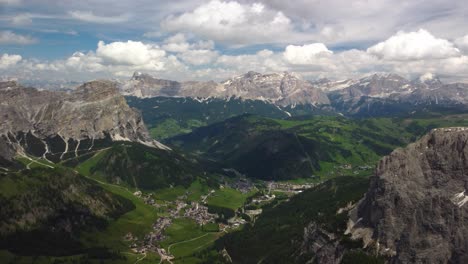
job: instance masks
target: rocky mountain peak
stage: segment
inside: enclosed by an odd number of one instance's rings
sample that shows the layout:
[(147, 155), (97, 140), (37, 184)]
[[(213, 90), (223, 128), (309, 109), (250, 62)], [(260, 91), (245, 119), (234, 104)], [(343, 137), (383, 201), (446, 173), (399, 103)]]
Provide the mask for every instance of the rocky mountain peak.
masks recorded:
[(4, 82), (0, 82), (0, 89), (10, 89), (18, 87), (19, 85), (17, 81), (6, 81)]
[(398, 74), (390, 73), (388, 74), (374, 74), (370, 76), (362, 78), (358, 81), (361, 83), (368, 83), (368, 85), (372, 85), (387, 84), (394, 82), (395, 83), (406, 83), (410, 82)]
[(96, 80), (89, 82), (85, 83), (78, 87), (73, 92), (77, 99), (88, 101), (92, 101), (101, 100), (109, 97), (116, 96), (120, 96), (119, 90), (116, 82), (111, 81), (107, 80)]
[(357, 83), (358, 81), (353, 79), (335, 80), (331, 80), (327, 78), (321, 78), (321, 79), (310, 81), (311, 84), (319, 88), (325, 92), (331, 92), (344, 89), (349, 87)]
[(134, 79), (140, 77), (142, 74), (143, 76), (143, 73), (138, 71), (135, 71), (133, 74), (132, 79)]
[(468, 244), (468, 230), (466, 226), (468, 219), (468, 163), (466, 158), (468, 154), (468, 128), (462, 127), (436, 128), (418, 141), (403, 149), (398, 149), (382, 159), (377, 167), (375, 176), (371, 179), (371, 185), (365, 197), (359, 204), (354, 216), (349, 224), (349, 231), (355, 237), (362, 237), (368, 246), (375, 246), (380, 253), (391, 257), (393, 263), (466, 263), (468, 259), (466, 248)]
[(136, 73), (135, 71), (131, 79), (132, 80), (145, 80), (143, 81), (152, 80), (158, 80), (158, 78), (156, 78), (153, 76), (149, 74), (140, 72), (137, 71)]
[(257, 77), (261, 75), (260, 73), (254, 71), (250, 71), (246, 73), (243, 76), (243, 78), (253, 78)]
[[(34, 154), (40, 156), (46, 156), (54, 152), (66, 153), (59, 157), (70, 154), (73, 145), (76, 155), (80, 147), (92, 148), (95, 141), (101, 140), (114, 141), (130, 141), (139, 142), (149, 146), (162, 148), (166, 147), (151, 139), (140, 113), (128, 106), (123, 96), (119, 94), (116, 83), (109, 81), (93, 81), (85, 84), (70, 92), (60, 92), (42, 91), (32, 88), (26, 88), (18, 85), (13, 89), (0, 89), (0, 126), (0, 140), (14, 149), (25, 152), (34, 150)], [(0, 87), (11, 87), (12, 83), (0, 83)]]
[(287, 72), (280, 73), (262, 74), (254, 72), (248, 72), (247, 74), (241, 75), (222, 82), (224, 95), (223, 97), (231, 97), (231, 96), (254, 100), (264, 100), (283, 106), (301, 104), (324, 105), (329, 104), (328, 97), (319, 89), (315, 87), (310, 83), (299, 78), (294, 74)]
[(320, 90), (293, 73), (286, 72), (278, 73), (264, 74), (252, 71), (250, 71), (244, 74), (234, 77), (219, 83), (211, 81), (205, 82), (197, 82), (193, 81), (185, 82), (179, 82), (168, 80), (157, 79), (146, 74), (139, 73), (135, 73), (131, 80), (121, 86), (122, 92), (126, 95), (131, 95), (139, 97), (154, 97), (158, 96), (179, 97), (206, 98), (219, 98), (226, 99), (234, 97), (251, 100), (263, 100), (283, 106), (287, 105), (304, 104), (323, 105), (329, 104), (328, 97)]

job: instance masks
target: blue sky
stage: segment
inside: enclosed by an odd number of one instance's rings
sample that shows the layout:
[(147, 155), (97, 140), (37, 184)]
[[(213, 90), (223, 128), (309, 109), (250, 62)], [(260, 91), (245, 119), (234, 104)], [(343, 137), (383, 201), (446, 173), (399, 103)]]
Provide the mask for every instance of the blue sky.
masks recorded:
[(364, 74), (376, 72), (394, 72), (410, 78), (430, 72), (452, 81), (463, 81), (468, 79), (468, 25), (468, 5), (466, 1), (418, 0), (336, 0), (254, 1), (190, 0), (172, 1), (128, 0), (112, 1), (0, 0), (0, 78), (86, 80), (103, 77), (123, 79), (130, 77), (133, 71), (144, 71), (160, 77), (180, 80), (199, 79), (213, 79), (218, 80), (253, 70), (262, 72), (289, 71), (296, 72), (310, 79), (326, 77), (337, 79), (354, 78)]

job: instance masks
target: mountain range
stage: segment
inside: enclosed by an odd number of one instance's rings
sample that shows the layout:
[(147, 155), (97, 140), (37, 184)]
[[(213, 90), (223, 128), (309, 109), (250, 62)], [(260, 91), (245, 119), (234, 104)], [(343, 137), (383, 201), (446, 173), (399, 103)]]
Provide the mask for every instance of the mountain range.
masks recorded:
[(132, 79), (122, 85), (122, 91), (124, 95), (130, 95), (140, 97), (155, 97), (159, 96), (174, 97), (211, 98), (220, 98), (224, 99), (239, 98), (250, 100), (258, 100), (267, 101), (280, 106), (285, 106), (299, 104), (326, 105), (330, 103), (325, 93), (308, 82), (299, 78), (294, 74), (286, 72), (282, 73), (262, 74), (251, 71), (243, 75), (235, 77), (219, 83), (213, 81), (205, 82), (197, 82), (193, 81), (181, 82), (157, 79), (147, 74), (143, 74), (138, 72), (133, 75)]
[[(465, 106), (465, 84), (443, 84), (435, 77), (409, 81), (396, 75), (375, 75), (358, 80), (308, 82), (288, 73), (266, 75), (250, 73), (221, 83), (208, 82), (216, 86), (221, 95), (195, 96), (205, 85), (160, 80), (136, 73), (126, 91), (145, 85), (146, 98), (122, 95), (124, 85), (111, 81), (101, 80), (85, 83), (70, 91), (49, 91), (26, 87), (12, 81), (0, 83), (0, 261), (8, 263), (42, 256), (47, 261), (62, 256), (70, 262), (103, 261), (111, 263), (135, 263), (145, 258), (150, 263), (169, 256), (162, 249), (174, 255), (177, 263), (192, 259), (202, 263), (364, 263), (428, 263), (435, 260), (439, 263), (466, 263), (466, 181), (467, 129), (459, 126), (468, 125), (465, 113), (446, 115), (434, 106)], [(346, 106), (358, 107), (348, 115), (391, 109), (393, 114), (403, 105), (405, 111), (431, 108), (439, 117), (399, 116), (366, 118), (356, 118), (340, 115), (338, 109)], [(153, 139), (161, 124), (173, 125), (173, 134), (160, 142)], [(182, 134), (177, 121), (191, 126)], [(229, 221), (241, 221), (244, 226), (239, 229)], [(216, 222), (197, 225), (203, 218)], [(252, 212), (262, 212), (256, 216), (247, 215)]]
[(352, 79), (337, 81), (322, 79), (315, 81), (307, 81), (292, 73), (285, 72), (281, 73), (265, 74), (250, 72), (218, 83), (213, 81), (205, 82), (197, 82), (193, 81), (181, 82), (158, 79), (146, 74), (136, 72), (131, 79), (121, 85), (121, 91), (125, 95), (143, 98), (154, 97), (189, 97), (204, 100), (211, 98), (218, 98), (228, 100), (232, 98), (241, 98), (245, 100), (258, 100), (265, 101), (280, 107), (294, 107), (298, 105), (310, 105), (321, 108), (332, 109), (339, 113), (347, 115), (380, 115), (393, 114), (385, 112), (388, 105), (404, 107), (400, 111), (407, 114), (417, 110), (434, 107), (461, 107), (465, 109), (468, 102), (468, 84), (461, 83), (443, 84), (438, 77), (428, 74), (414, 80), (408, 80), (396, 74), (376, 74), (357, 79)]

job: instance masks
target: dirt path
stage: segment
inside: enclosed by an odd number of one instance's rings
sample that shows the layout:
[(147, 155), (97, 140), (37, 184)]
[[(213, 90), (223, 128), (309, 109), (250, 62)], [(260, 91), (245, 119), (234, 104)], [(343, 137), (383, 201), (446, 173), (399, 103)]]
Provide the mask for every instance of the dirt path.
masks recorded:
[(27, 169), (30, 169), (30, 165), (33, 163), (37, 163), (37, 164), (50, 168), (54, 169), (53, 168), (55, 167), (42, 163), (37, 161), (31, 158), (26, 155), (24, 155), (20, 154), (20, 156), (25, 158), (29, 160), (30, 162), (31, 163), (27, 164)]
[(145, 258), (147, 257), (146, 251), (144, 254), (143, 252), (143, 257), (140, 258), (135, 261), (134, 264), (136, 264), (141, 261)]
[[(141, 254), (143, 255), (141, 258), (136, 257), (138, 258), (137, 259), (134, 263), (135, 264), (139, 262), (145, 258), (147, 257), (146, 253)], [(131, 255), (138, 255), (136, 256), (140, 255), (139, 253), (127, 252), (122, 252), (122, 254)]]

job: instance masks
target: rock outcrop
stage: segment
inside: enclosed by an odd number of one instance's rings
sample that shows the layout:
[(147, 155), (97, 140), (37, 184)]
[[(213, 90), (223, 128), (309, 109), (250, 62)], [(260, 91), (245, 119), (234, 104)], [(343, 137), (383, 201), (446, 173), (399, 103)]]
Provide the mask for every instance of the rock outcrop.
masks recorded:
[(349, 230), (355, 238), (363, 238), (366, 245), (375, 247), (380, 254), (390, 257), (391, 263), (468, 263), (468, 146), (468, 128), (440, 128), (434, 130), (415, 143), (411, 144), (406, 149), (398, 149), (380, 161), (376, 170), (376, 175), (372, 178), (370, 188), (365, 197), (358, 206), (355, 215), (349, 224)]
[[(54, 159), (62, 159), (66, 156), (77, 155), (79, 151), (90, 150), (101, 141), (132, 141), (155, 147), (165, 148), (165, 146), (151, 139), (142, 119), (140, 113), (128, 106), (124, 98), (120, 94), (115, 82), (108, 81), (93, 81), (84, 84), (71, 92), (62, 92), (42, 91), (32, 88), (23, 87), (15, 82), (6, 82), (0, 83), (0, 132), (1, 144), (5, 144), (19, 152), (27, 152), (37, 156)], [(2, 147), (3, 160), (11, 160), (11, 151)]]
[(211, 81), (207, 82), (197, 82), (193, 81), (185, 82), (180, 82), (158, 79), (147, 74), (135, 73), (131, 80), (122, 85), (121, 89), (124, 95), (131, 95), (139, 97), (154, 97), (158, 96), (173, 97), (214, 98), (228, 99), (233, 97), (236, 98), (267, 101), (280, 106), (299, 105), (327, 105), (330, 103), (327, 96), (322, 90), (317, 88), (309, 82), (304, 80), (293, 74), (286, 72), (282, 73), (262, 74), (251, 71), (243, 75), (232, 78), (220, 83)]

